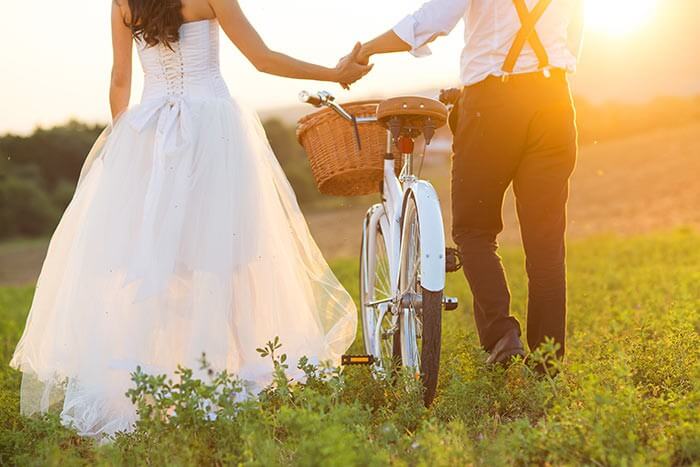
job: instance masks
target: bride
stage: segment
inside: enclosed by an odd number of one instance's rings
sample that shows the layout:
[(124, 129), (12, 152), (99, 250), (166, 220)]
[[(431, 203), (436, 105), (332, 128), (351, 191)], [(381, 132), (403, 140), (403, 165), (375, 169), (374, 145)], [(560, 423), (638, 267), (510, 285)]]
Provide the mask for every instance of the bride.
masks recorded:
[[(104, 436), (131, 429), (138, 415), (125, 393), (130, 386), (130, 374), (138, 366), (151, 373), (172, 375), (178, 364), (196, 369), (203, 352), (215, 371), (226, 370), (239, 376), (251, 390), (259, 389), (271, 381), (271, 363), (260, 358), (255, 349), (278, 335), (293, 368), (300, 357), (307, 356), (313, 361), (338, 360), (356, 336), (356, 311), (351, 299), (330, 270), (312, 238), (290, 186), (270, 148), (258, 118), (233, 101), (219, 71), (219, 26), (259, 71), (282, 76), (352, 84), (372, 68), (355, 63), (353, 54), (333, 69), (306, 63), (268, 49), (246, 18), (235, 0), (115, 0), (112, 7), (114, 62), (110, 95), (113, 123), (99, 139), (86, 160), (75, 193), (50, 242), (25, 329), (10, 365), (23, 372), (21, 409), (25, 415), (57, 406), (64, 424), (87, 436)], [(141, 103), (129, 110), (132, 39), (136, 44), (146, 78)]]

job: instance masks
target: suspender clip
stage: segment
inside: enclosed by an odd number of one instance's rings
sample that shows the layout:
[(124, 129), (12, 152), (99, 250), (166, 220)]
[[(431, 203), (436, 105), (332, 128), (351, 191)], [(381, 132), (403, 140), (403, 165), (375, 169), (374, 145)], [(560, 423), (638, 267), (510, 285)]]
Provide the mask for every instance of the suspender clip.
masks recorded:
[(506, 72), (505, 71), (501, 77), (501, 81), (502, 83), (506, 83), (509, 81), (511, 74)]
[(552, 76), (550, 67), (545, 67), (542, 71), (545, 78), (549, 79)]

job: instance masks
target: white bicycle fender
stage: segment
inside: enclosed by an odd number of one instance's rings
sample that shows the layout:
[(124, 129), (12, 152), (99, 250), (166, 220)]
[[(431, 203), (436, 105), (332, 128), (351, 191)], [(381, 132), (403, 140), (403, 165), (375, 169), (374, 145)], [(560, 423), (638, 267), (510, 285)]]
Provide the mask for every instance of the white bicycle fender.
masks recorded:
[(419, 181), (409, 188), (415, 199), (418, 210), (420, 234), (422, 241), (421, 276), (421, 283), (424, 288), (430, 291), (437, 292), (443, 290), (445, 286), (445, 239), (443, 219), (439, 199), (435, 190), (429, 182)]

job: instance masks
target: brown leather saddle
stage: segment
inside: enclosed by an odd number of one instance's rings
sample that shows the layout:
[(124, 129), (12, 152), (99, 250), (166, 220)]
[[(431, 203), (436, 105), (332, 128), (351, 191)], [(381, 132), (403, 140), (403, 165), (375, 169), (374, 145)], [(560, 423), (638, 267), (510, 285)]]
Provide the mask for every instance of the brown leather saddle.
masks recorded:
[(448, 111), (445, 105), (438, 100), (417, 96), (404, 96), (387, 99), (379, 104), (376, 115), (378, 122), (391, 131), (395, 140), (402, 136), (415, 138), (421, 134), (425, 137), (426, 144), (430, 143), (437, 129), (445, 125), (448, 117)]

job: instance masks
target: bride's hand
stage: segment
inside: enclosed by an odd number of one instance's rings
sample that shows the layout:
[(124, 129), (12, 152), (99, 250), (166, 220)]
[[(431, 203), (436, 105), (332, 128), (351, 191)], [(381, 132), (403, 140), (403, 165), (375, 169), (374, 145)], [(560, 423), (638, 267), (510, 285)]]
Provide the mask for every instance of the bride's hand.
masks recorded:
[(362, 46), (358, 41), (350, 54), (341, 59), (335, 69), (336, 75), (336, 81), (342, 85), (344, 89), (349, 89), (349, 86), (366, 75), (373, 67), (373, 65), (366, 63), (359, 63), (359, 56)]

